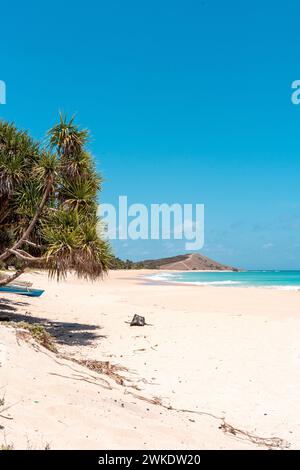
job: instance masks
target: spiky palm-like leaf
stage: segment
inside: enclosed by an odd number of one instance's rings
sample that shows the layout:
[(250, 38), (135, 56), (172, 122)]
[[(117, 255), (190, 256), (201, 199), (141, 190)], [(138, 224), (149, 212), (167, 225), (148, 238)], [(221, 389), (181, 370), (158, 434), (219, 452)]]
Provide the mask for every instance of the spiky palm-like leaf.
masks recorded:
[(95, 217), (89, 220), (80, 212), (75, 210), (71, 211), (56, 211), (51, 215), (49, 221), (43, 225), (43, 236), (47, 241), (47, 249), (45, 254), (47, 261), (47, 266), (52, 276), (64, 277), (69, 269), (74, 269), (79, 276), (94, 279), (102, 275), (108, 268), (111, 256), (110, 247), (106, 242), (100, 239), (97, 230), (98, 219)]
[(83, 148), (87, 141), (88, 135), (88, 130), (80, 130), (78, 126), (74, 124), (75, 115), (67, 122), (67, 117), (60, 113), (60, 122), (48, 131), (49, 140), (51, 148), (57, 148), (59, 155), (73, 155), (81, 152)]
[(95, 201), (96, 198), (98, 185), (97, 182), (89, 179), (77, 179), (73, 181), (66, 181), (65, 179), (60, 191), (62, 201), (65, 207), (67, 208), (76, 210), (81, 209), (85, 210), (89, 208), (94, 209)]
[(79, 276), (94, 279), (107, 271), (111, 255), (109, 246), (97, 235), (97, 193), (101, 185), (101, 178), (96, 174), (91, 156), (84, 147), (87, 140), (87, 131), (79, 129), (74, 123), (74, 117), (69, 121), (61, 115), (60, 122), (48, 132), (51, 151), (47, 152), (32, 141), (26, 133), (18, 131), (13, 125), (0, 122), (0, 233), (0, 262), (7, 262), (14, 255), (20, 260), (32, 263), (37, 255), (39, 264), (47, 267), (51, 275), (64, 276), (69, 269), (73, 269)]

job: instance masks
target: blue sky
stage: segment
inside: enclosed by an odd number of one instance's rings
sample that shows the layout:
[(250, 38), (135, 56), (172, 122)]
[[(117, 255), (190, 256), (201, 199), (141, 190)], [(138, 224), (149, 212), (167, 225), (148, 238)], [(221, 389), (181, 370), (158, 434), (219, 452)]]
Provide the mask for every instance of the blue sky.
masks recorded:
[[(59, 109), (71, 114), (76, 112), (78, 123), (90, 129), (92, 136), (90, 147), (106, 180), (101, 198), (105, 202), (116, 203), (119, 195), (127, 194), (129, 203), (205, 203), (205, 245), (202, 252), (220, 261), (247, 268), (300, 268), (300, 106), (291, 105), (291, 82), (300, 78), (299, 29), (300, 4), (296, 1), (229, 1), (213, 0), (92, 1), (78, 2), (52, 0), (51, 3), (32, 1), (1, 5), (1, 57), (0, 78), (7, 84), (7, 104), (0, 106), (0, 116), (30, 131), (39, 140), (56, 120)], [(121, 241), (113, 243), (118, 256), (136, 259), (166, 256), (182, 253), (184, 247), (180, 241), (148, 241), (128, 242)]]

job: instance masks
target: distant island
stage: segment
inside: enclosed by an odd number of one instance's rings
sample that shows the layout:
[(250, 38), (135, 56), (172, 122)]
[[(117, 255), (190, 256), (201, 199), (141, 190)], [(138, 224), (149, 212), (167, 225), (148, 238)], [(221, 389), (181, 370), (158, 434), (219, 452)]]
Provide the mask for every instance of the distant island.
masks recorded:
[(146, 260), (138, 262), (134, 262), (129, 260), (122, 260), (118, 258), (114, 258), (111, 264), (111, 269), (149, 269), (172, 270), (188, 271), (197, 270), (221, 270), (240, 271), (237, 268), (222, 264), (202, 255), (197, 253), (185, 254), (172, 257)]

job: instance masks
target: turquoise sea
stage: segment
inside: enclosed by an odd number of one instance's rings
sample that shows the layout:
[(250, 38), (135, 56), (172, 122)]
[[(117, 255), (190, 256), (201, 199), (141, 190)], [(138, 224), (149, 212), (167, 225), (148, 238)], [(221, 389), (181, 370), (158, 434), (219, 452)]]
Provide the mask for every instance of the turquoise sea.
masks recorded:
[(300, 271), (282, 271), (278, 270), (270, 271), (262, 271), (224, 272), (198, 272), (194, 271), (184, 272), (163, 272), (150, 276), (149, 278), (155, 281), (162, 281), (174, 283), (186, 283), (201, 286), (205, 285), (218, 286), (245, 287), (249, 287), (253, 286), (258, 287), (262, 287), (275, 288), (289, 290), (300, 290)]

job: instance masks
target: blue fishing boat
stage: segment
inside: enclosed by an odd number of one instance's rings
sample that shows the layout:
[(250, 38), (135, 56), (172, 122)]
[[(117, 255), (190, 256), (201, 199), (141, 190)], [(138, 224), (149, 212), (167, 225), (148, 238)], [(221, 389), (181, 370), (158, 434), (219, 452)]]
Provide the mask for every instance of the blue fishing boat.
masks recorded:
[(44, 292), (44, 290), (36, 289), (12, 285), (11, 285), (6, 286), (0, 287), (0, 292), (7, 293), (11, 293), (15, 294), (28, 296), (33, 297), (40, 297)]

